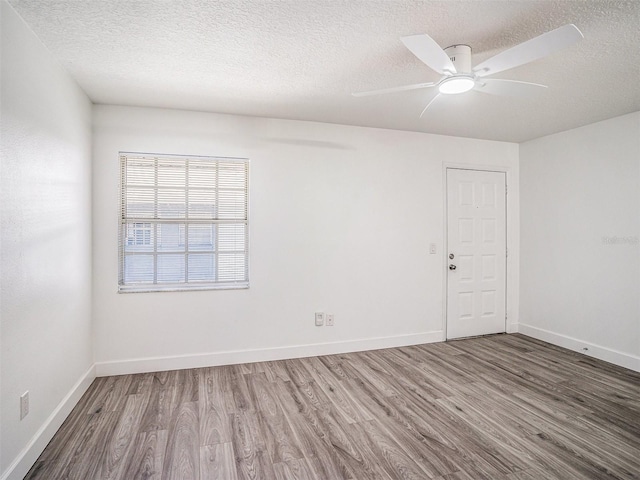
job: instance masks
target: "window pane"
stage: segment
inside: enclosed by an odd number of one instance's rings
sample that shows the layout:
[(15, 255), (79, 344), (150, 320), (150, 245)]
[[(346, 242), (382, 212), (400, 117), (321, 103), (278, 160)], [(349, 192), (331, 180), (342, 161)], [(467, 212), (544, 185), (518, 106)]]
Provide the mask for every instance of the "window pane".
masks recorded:
[(246, 247), (246, 226), (243, 224), (220, 224), (218, 227), (218, 250), (223, 251), (245, 251)]
[(150, 186), (154, 185), (154, 174), (155, 162), (152, 160), (132, 159), (127, 163), (126, 174), (126, 183), (129, 185), (145, 185)]
[(159, 254), (157, 258), (157, 279), (158, 283), (181, 283), (185, 281), (185, 256), (182, 254)]
[(133, 223), (128, 223), (124, 226), (125, 236), (123, 240), (125, 253), (144, 252), (153, 252), (154, 240), (154, 231), (152, 223), (143, 223), (135, 222)]
[(238, 162), (237, 163), (233, 162), (228, 163), (220, 162), (218, 172), (218, 183), (219, 188), (224, 189), (232, 188), (245, 190), (247, 181), (246, 176), (246, 164)]
[(232, 254), (228, 253), (220, 253), (218, 256), (218, 281), (238, 281), (246, 279), (246, 258), (245, 254), (241, 253)]
[(158, 161), (157, 178), (158, 186), (181, 187), (185, 186), (186, 173), (184, 160), (180, 159), (159, 159)]
[(216, 210), (215, 206), (216, 198), (216, 190), (189, 190), (189, 218), (208, 219), (216, 219)]
[(125, 255), (124, 260), (124, 284), (148, 283), (152, 283), (154, 274), (153, 255)]
[(126, 200), (125, 211), (125, 216), (131, 218), (154, 218), (155, 212), (155, 197), (154, 190), (150, 188), (144, 188), (128, 187), (125, 196)]
[(188, 263), (189, 281), (215, 281), (215, 258), (213, 254), (190, 254), (188, 257)]
[(157, 218), (185, 218), (185, 190), (162, 189), (157, 191)]
[(233, 219), (242, 220), (246, 218), (246, 196), (244, 191), (228, 190), (220, 190), (218, 193), (218, 218), (223, 219)]
[(188, 173), (189, 187), (205, 187), (212, 188), (216, 186), (216, 164), (209, 161), (192, 159), (189, 162), (189, 169)]
[(183, 252), (185, 249), (185, 224), (165, 224), (161, 223), (157, 225), (157, 252)]
[(215, 230), (216, 226), (211, 224), (190, 224), (188, 236), (188, 247), (189, 251), (213, 251), (215, 248), (214, 242), (215, 236)]

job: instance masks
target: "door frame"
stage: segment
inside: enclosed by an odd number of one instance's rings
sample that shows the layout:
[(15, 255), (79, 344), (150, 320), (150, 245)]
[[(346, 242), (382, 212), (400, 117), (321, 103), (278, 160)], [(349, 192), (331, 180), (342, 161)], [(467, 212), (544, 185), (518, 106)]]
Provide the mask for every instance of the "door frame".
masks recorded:
[(443, 341), (447, 341), (448, 287), (448, 272), (447, 268), (448, 262), (448, 187), (447, 174), (448, 170), (467, 170), (485, 172), (505, 173), (506, 194), (505, 203), (505, 227), (507, 255), (505, 266), (505, 333), (517, 332), (518, 284), (519, 279), (517, 266), (519, 257), (518, 244), (519, 222), (514, 213), (518, 211), (519, 191), (511, 186), (518, 184), (514, 181), (515, 176), (512, 167), (493, 165), (482, 165), (454, 162), (443, 162), (443, 243), (442, 266), (443, 297), (442, 332)]

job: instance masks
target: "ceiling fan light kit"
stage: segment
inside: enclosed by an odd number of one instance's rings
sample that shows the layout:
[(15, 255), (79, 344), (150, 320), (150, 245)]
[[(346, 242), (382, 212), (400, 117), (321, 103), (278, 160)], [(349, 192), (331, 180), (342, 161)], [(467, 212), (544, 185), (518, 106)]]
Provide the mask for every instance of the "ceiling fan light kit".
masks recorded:
[(439, 83), (438, 87), (439, 93), (446, 94), (458, 94), (466, 92), (474, 88), (475, 84), (475, 81), (473, 77), (465, 75), (459, 75), (459, 74), (444, 79)]
[(400, 38), (404, 45), (419, 59), (433, 70), (443, 76), (436, 82), (416, 84), (364, 92), (354, 93), (353, 96), (368, 96), (438, 86), (438, 91), (430, 100), (420, 116), (421, 117), (440, 95), (460, 94), (473, 90), (489, 94), (526, 97), (535, 95), (547, 88), (545, 85), (514, 80), (484, 78), (494, 74), (537, 60), (580, 41), (584, 36), (574, 24), (568, 24), (522, 43), (500, 53), (472, 68), (471, 59), (471, 47), (467, 45), (454, 45), (443, 49), (429, 36), (425, 34), (414, 35)]

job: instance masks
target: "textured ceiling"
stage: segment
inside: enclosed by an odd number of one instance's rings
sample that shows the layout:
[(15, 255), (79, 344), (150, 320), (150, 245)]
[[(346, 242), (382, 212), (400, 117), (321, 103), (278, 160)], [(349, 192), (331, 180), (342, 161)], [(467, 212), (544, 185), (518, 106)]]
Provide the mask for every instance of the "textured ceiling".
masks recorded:
[[(519, 142), (635, 111), (640, 110), (640, 1), (582, 0), (489, 1), (343, 0), (8, 0), (95, 103), (163, 107), (339, 123)], [(541, 60), (499, 74), (495, 77), (542, 83), (550, 87), (536, 99), (499, 97), (473, 92), (436, 101), (424, 119), (418, 117), (432, 92), (420, 89), (375, 97), (353, 98), (350, 93), (436, 80), (440, 77), (414, 57), (402, 44), (399, 37), (426, 32), (443, 47), (460, 43), (472, 46), (474, 65), (503, 50), (567, 23), (577, 24), (586, 39)]]

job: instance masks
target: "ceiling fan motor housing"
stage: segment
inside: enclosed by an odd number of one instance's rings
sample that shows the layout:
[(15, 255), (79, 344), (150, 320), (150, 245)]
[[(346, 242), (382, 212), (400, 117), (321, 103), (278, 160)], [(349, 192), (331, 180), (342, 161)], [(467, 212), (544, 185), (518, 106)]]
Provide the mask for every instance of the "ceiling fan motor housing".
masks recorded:
[(456, 69), (457, 73), (471, 73), (471, 47), (467, 45), (454, 45), (443, 49), (449, 58), (454, 65)]

